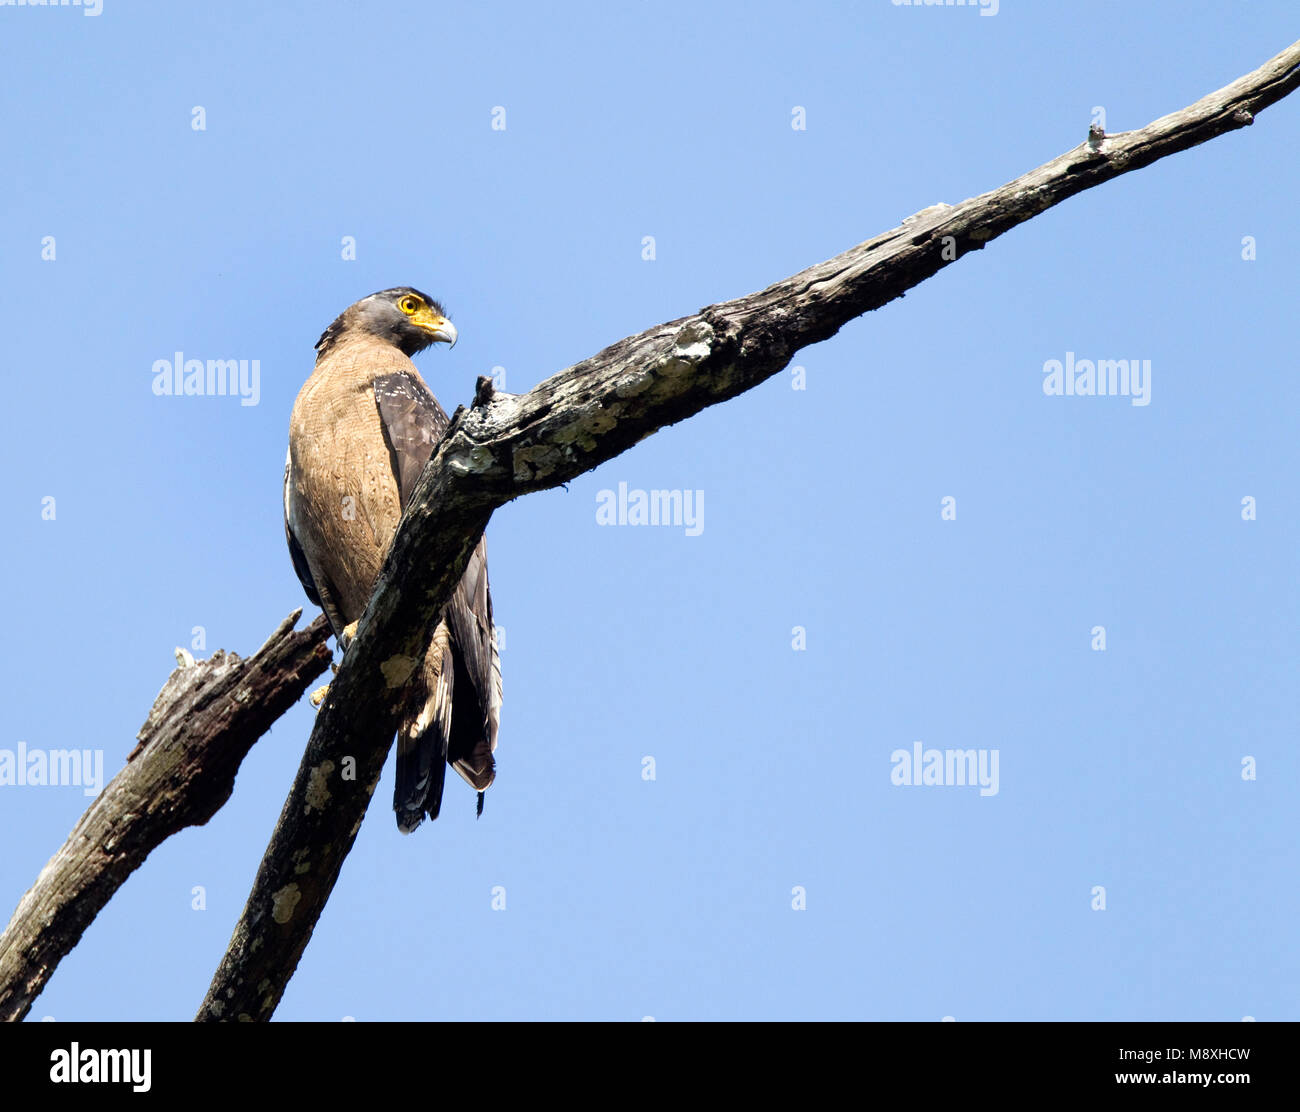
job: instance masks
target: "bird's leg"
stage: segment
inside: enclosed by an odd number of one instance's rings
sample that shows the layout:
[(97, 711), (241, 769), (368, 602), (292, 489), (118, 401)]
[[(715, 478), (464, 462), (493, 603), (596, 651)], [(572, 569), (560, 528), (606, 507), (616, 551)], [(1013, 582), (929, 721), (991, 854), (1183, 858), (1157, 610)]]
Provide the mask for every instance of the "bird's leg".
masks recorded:
[[(328, 694), (331, 684), (325, 684), (310, 694), (309, 700), (312, 706), (318, 709)], [(331, 664), (332, 673), (336, 675), (338, 671), (338, 664)]]
[(340, 636), (336, 639), (341, 652), (345, 653), (349, 647), (357, 632), (359, 622), (359, 618), (345, 627)]
[[(345, 653), (356, 633), (359, 619), (346, 626), (341, 635), (337, 638), (341, 651)], [(310, 697), (310, 702), (313, 707), (319, 708), (328, 694), (330, 685), (326, 684), (314, 691)], [(332, 672), (336, 675), (338, 671), (338, 664), (331, 664)]]

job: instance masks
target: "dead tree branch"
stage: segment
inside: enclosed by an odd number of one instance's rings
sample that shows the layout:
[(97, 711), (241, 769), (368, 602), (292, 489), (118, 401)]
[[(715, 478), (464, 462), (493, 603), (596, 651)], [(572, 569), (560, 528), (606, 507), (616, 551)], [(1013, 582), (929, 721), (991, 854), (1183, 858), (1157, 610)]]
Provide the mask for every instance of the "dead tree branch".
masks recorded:
[(879, 236), (762, 290), (628, 337), (520, 395), (494, 396), (481, 380), (472, 409), (459, 409), (421, 477), (352, 645), (332, 686), (240, 921), (197, 1018), (267, 1020), (292, 975), (354, 840), (394, 736), (397, 695), (424, 651), (430, 631), (494, 509), (521, 495), (559, 485), (618, 455), (659, 429), (750, 389), (784, 368), (797, 350), (833, 336), (847, 322), (894, 299), (943, 267), (1072, 195), (1253, 122), (1255, 115), (1300, 86), (1299, 42), (1248, 76), (1139, 130), (1108, 136), (1092, 133), (1082, 144), (1008, 184), (954, 206), (933, 205)]
[(293, 629), (302, 612), (300, 608), (282, 622), (258, 652), (248, 659), (220, 651), (199, 664), (185, 654), (156, 699), (126, 765), (98, 795), (20, 902), (0, 941), (0, 1020), (22, 1019), (63, 958), (116, 891), (156, 846), (184, 827), (205, 824), (230, 797), (239, 765), (253, 745), (330, 664), (329, 629), (322, 615), (299, 633)]

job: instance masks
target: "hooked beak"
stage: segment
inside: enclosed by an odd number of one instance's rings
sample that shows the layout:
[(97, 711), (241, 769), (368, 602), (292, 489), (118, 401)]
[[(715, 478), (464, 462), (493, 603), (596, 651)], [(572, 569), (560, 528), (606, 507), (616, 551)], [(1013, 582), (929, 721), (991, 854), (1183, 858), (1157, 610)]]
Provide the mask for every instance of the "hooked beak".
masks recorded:
[(444, 317), (436, 314), (426, 308), (419, 311), (411, 317), (412, 322), (431, 334), (434, 342), (444, 342), (449, 345), (449, 349), (455, 346), (458, 338), (458, 332), (454, 325)]

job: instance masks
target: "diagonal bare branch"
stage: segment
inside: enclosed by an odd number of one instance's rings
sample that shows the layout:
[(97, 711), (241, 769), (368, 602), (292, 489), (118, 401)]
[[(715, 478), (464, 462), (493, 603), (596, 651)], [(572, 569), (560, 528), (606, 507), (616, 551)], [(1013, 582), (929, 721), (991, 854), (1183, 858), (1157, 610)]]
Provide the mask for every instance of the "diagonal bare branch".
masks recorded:
[(467, 558), (495, 508), (525, 493), (557, 486), (611, 459), (659, 429), (752, 388), (784, 368), (797, 350), (833, 336), (846, 322), (891, 301), (955, 260), (1075, 194), (1253, 122), (1256, 115), (1300, 86), (1300, 42), (1240, 80), (1138, 130), (1105, 137), (1097, 135), (1012, 182), (954, 206), (930, 206), (895, 228), (767, 288), (628, 337), (520, 395), (494, 396), (483, 379), (473, 408), (458, 410), (415, 490), (363, 619), (324, 705), (240, 922), (199, 1012), (199, 1019), (268, 1019), (299, 960), (360, 826), (395, 732), (397, 695), (424, 650), (431, 627), (457, 583)]
[(63, 958), (125, 880), (163, 840), (187, 826), (205, 824), (230, 797), (241, 760), (256, 742), (330, 664), (329, 627), (322, 616), (298, 633), (293, 628), (302, 612), (300, 608), (281, 623), (262, 647), (249, 659), (220, 651), (200, 663), (185, 654), (156, 699), (126, 765), (98, 795), (18, 905), (0, 941), (0, 1020), (22, 1019)]

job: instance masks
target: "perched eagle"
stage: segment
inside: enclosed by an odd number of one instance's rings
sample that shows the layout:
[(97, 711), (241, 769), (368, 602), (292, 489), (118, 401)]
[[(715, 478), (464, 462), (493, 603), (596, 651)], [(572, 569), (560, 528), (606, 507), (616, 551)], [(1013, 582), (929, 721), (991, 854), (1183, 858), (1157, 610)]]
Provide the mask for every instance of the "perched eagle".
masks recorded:
[[(309, 598), (323, 609), (344, 651), (363, 613), (408, 500), (449, 418), (408, 357), (439, 341), (454, 345), (458, 334), (437, 301), (415, 289), (402, 287), (377, 292), (353, 304), (328, 327), (316, 344), (316, 366), (296, 399), (291, 417), (284, 486), (285, 526), (292, 564)], [(481, 539), (453, 596), (431, 636), (425, 659), (409, 683), (398, 735), (394, 803), (398, 827), (405, 834), (439, 813), (447, 762), (478, 792), (478, 810), (493, 778), (502, 689), (488, 581), (485, 543)]]

